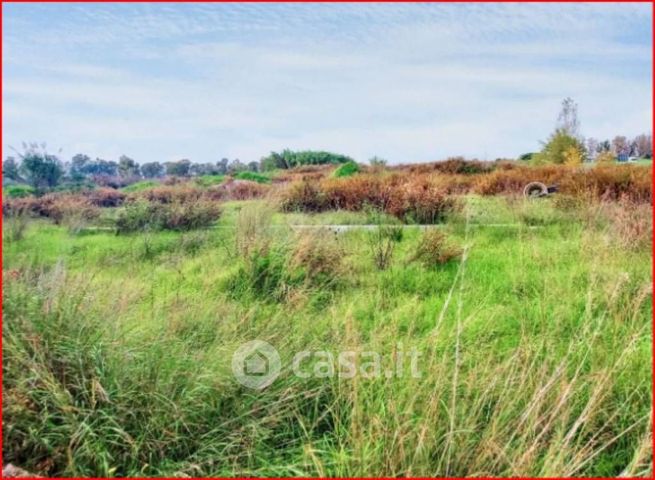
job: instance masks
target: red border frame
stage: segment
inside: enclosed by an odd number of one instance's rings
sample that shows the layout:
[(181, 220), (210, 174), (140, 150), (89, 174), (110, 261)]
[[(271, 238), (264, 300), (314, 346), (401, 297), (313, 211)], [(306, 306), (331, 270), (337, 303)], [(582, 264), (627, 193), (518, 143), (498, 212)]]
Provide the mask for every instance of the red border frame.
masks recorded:
[[(304, 0), (288, 0), (284, 1), (274, 0), (150, 0), (146, 1), (126, 0), (0, 0), (0, 62), (5, 70), (2, 62), (3, 48), (3, 12), (5, 3), (419, 3), (413, 0), (324, 0), (320, 1)], [(653, 477), (655, 479), (655, 412), (653, 408), (655, 401), (655, 344), (652, 339), (655, 331), (655, 311), (651, 320), (651, 358), (652, 362), (651, 395), (651, 465)], [(422, 3), (624, 3), (614, 0), (589, 0), (582, 2), (575, 0), (523, 0), (519, 1), (503, 0), (443, 0), (439, 1), (431, 0)], [(651, 21), (652, 25), (651, 52), (652, 58), (651, 91), (653, 95), (655, 84), (655, 12), (652, 11)], [(516, 478), (536, 478), (543, 479), (567, 477), (465, 477), (469, 479)], [(653, 10), (655, 10), (655, 0), (631, 0), (625, 3), (650, 3)], [(652, 125), (655, 125), (655, 96), (652, 95), (651, 116)], [(270, 480), (277, 480), (281, 478), (291, 478), (299, 480), (322, 477), (265, 477)], [(655, 286), (652, 281), (655, 276), (655, 263), (651, 261), (651, 287)], [(174, 480), (179, 480), (173, 477), (111, 477), (115, 478), (158, 478)], [(3, 131), (2, 102), (0, 100), (0, 131)], [(0, 71), (0, 98), (2, 98), (4, 78)], [(3, 436), (0, 436), (0, 460), (3, 460)], [(358, 480), (381, 478), (392, 478), (386, 477), (349, 477)], [(73, 479), (93, 478), (94, 477), (48, 477), (52, 478)], [(4, 407), (0, 412), (0, 431), (3, 427), (3, 419)], [(0, 395), (2, 392), (2, 380), (3, 370), (0, 368)], [(602, 479), (615, 477), (574, 477), (577, 478)], [(0, 327), (2, 327), (2, 304), (0, 304)], [(655, 170), (650, 182), (655, 186)], [(3, 221), (0, 216), (0, 233), (2, 233)], [(260, 477), (225, 477), (247, 479)], [(655, 257), (655, 240), (651, 247)], [(432, 477), (410, 477), (422, 480)], [(2, 337), (0, 337), (0, 353), (2, 353)], [(0, 263), (2, 260), (2, 248), (0, 244)], [(193, 477), (197, 478), (225, 478), (223, 477)], [(654, 224), (655, 222), (655, 209), (652, 210)], [(449, 478), (465, 480), (461, 477), (444, 477)], [(4, 395), (0, 402), (4, 406)], [(2, 186), (0, 182), (0, 196), (2, 193)], [(2, 277), (0, 277), (0, 287), (2, 287)], [(37, 477), (22, 477), (26, 478), (39, 478)]]

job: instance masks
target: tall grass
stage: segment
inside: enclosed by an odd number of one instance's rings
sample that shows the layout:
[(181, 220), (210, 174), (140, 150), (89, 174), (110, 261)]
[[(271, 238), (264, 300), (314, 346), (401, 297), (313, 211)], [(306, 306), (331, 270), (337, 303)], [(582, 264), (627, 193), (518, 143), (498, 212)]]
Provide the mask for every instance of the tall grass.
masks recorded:
[[(464, 246), (461, 256), (436, 268), (419, 263), (394, 262), (394, 268), (378, 271), (365, 248), (369, 232), (355, 230), (336, 236), (320, 231), (298, 236), (274, 225), (273, 211), (261, 213), (261, 203), (224, 212), (219, 230), (204, 233), (200, 248), (182, 246), (198, 242), (174, 231), (149, 234), (162, 246), (155, 262), (129, 254), (144, 240), (101, 233), (73, 238), (58, 233), (62, 228), (35, 222), (28, 236), (6, 249), (3, 276), (3, 357), (4, 460), (43, 475), (94, 476), (642, 476), (651, 475), (651, 258), (648, 246), (614, 242), (611, 214), (601, 208), (597, 222), (556, 209), (552, 220), (535, 228), (521, 220), (521, 206), (477, 198), (465, 211), (462, 219), (443, 226), (450, 243)], [(388, 363), (402, 348), (420, 351), (420, 378), (393, 375), (374, 378), (298, 378), (288, 368), (265, 390), (253, 391), (238, 384), (230, 369), (231, 355), (240, 344), (257, 338), (276, 346), (287, 368), (294, 353), (305, 349), (379, 351)], [(232, 278), (248, 279), (240, 273), (248, 260), (260, 261), (268, 256), (279, 264), (283, 282), (301, 292), (304, 301), (271, 302), (267, 295), (234, 296), (223, 287)], [(408, 258), (422, 244), (420, 231), (409, 228), (394, 241), (398, 258)], [(328, 296), (326, 278), (346, 281)], [(533, 209), (553, 207), (547, 201), (528, 205)], [(34, 245), (53, 255), (39, 257)]]

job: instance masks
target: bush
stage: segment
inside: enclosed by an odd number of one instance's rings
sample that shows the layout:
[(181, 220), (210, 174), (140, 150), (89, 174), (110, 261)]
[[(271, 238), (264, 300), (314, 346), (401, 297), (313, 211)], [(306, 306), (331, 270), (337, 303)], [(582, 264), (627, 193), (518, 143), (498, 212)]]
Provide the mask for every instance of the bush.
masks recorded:
[(298, 238), (289, 263), (289, 270), (294, 273), (294, 279), (308, 286), (324, 288), (330, 286), (334, 286), (345, 272), (343, 262), (345, 251), (339, 244), (334, 234), (327, 231), (318, 230), (311, 232), (303, 232)]
[(350, 161), (337, 167), (333, 173), (333, 177), (337, 178), (348, 177), (352, 176), (359, 173), (360, 169), (358, 164), (354, 161)]
[(423, 233), (415, 250), (409, 261), (412, 262), (417, 261), (427, 268), (432, 268), (436, 266), (442, 265), (460, 257), (462, 253), (461, 248), (449, 244), (446, 235), (442, 232), (436, 229), (429, 229)]
[(446, 195), (442, 188), (425, 177), (413, 176), (408, 177), (395, 174), (382, 177), (373, 175), (359, 175), (347, 178), (330, 178), (318, 182), (310, 181), (293, 184), (281, 194), (281, 208), (286, 211), (305, 211), (316, 212), (340, 209), (354, 211), (361, 211), (371, 207), (395, 216), (408, 222), (435, 223), (441, 221), (450, 212), (458, 207), (455, 199)]
[(109, 188), (98, 188), (84, 193), (84, 195), (92, 205), (99, 207), (117, 207), (121, 205), (127, 197), (124, 192)]
[(34, 188), (28, 185), (16, 184), (18, 185), (7, 185), (3, 187), (3, 194), (11, 198), (21, 198), (29, 196), (34, 195), (36, 192)]
[(245, 180), (254, 182), (262, 184), (266, 184), (271, 182), (270, 178), (260, 174), (254, 172), (248, 171), (245, 171), (234, 174), (232, 178), (239, 180)]
[(192, 201), (184, 203), (179, 202), (167, 204), (143, 201), (139, 201), (127, 205), (119, 213), (115, 221), (117, 233), (121, 234), (139, 231), (171, 230), (184, 231), (209, 227), (220, 217), (220, 209), (215, 203), (206, 201)]
[(209, 187), (215, 185), (220, 185), (225, 179), (225, 175), (203, 175), (196, 177), (193, 181), (198, 185), (204, 187)]
[(126, 193), (131, 193), (138, 192), (156, 187), (162, 184), (158, 181), (152, 180), (144, 180), (132, 184), (122, 188), (122, 191)]

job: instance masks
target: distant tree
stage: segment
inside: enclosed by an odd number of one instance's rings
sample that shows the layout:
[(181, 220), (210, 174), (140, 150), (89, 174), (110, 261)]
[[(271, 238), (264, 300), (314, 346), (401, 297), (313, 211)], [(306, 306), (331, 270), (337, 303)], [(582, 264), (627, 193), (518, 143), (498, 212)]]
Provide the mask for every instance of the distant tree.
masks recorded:
[(388, 163), (387, 160), (377, 156), (374, 156), (369, 159), (369, 163), (371, 167), (378, 168), (382, 168), (386, 167), (387, 163)]
[(557, 129), (560, 130), (569, 136), (578, 139), (580, 138), (580, 126), (578, 116), (578, 106), (572, 98), (568, 97), (563, 100), (560, 112), (558, 116)]
[(14, 156), (8, 156), (3, 163), (2, 167), (2, 171), (3, 179), (8, 180), (12, 180), (16, 181), (20, 180), (19, 165)]
[(599, 144), (598, 140), (592, 137), (591, 137), (587, 139), (585, 143), (587, 156), (589, 160), (594, 160), (598, 152), (598, 148)]
[(626, 155), (630, 155), (630, 145), (626, 137), (618, 135), (612, 141), (611, 146), (612, 146), (611, 150), (615, 156)]
[(286, 149), (280, 153), (272, 152), (267, 157), (263, 157), (260, 161), (260, 166), (262, 171), (266, 171), (276, 169), (290, 169), (298, 166), (309, 165), (338, 164), (355, 160), (347, 156), (324, 151), (293, 151)]
[(603, 150), (597, 154), (595, 161), (598, 164), (609, 164), (614, 163), (616, 159), (613, 153), (610, 151)]
[(217, 175), (223, 175), (227, 173), (228, 163), (229, 165), (229, 160), (226, 158), (222, 158), (221, 160), (216, 162), (216, 166), (215, 170)]
[(227, 171), (231, 174), (236, 173), (247, 170), (248, 169), (246, 165), (244, 164), (237, 158), (232, 161), (229, 165)]
[(580, 158), (584, 161), (586, 152), (581, 142), (576, 138), (570, 135), (561, 129), (557, 129), (551, 136), (548, 141), (544, 143), (542, 151), (533, 157), (533, 162), (539, 164), (546, 163), (563, 164), (572, 158), (572, 149), (576, 150)]
[(165, 167), (159, 162), (147, 162), (141, 165), (141, 171), (142, 175), (146, 178), (158, 178), (163, 176), (165, 172)]
[(87, 167), (91, 161), (91, 158), (87, 155), (79, 153), (72, 157), (70, 164), (69, 173), (73, 180), (81, 180), (86, 176), (87, 172)]
[(608, 140), (604, 140), (598, 144), (597, 151), (598, 153), (607, 152), (611, 151), (611, 142)]
[(26, 149), (24, 153), (20, 154), (21, 159), (20, 172), (35, 189), (43, 189), (55, 187), (63, 175), (63, 166), (59, 159), (54, 155), (46, 153), (44, 146), (40, 149), (33, 145)]
[(641, 134), (636, 136), (633, 142), (636, 152), (634, 153), (638, 156), (646, 158), (652, 158), (653, 152), (653, 143), (651, 134)]
[(534, 152), (529, 152), (527, 153), (522, 154), (519, 156), (519, 160), (524, 161), (531, 161), (535, 154)]
[(259, 170), (259, 163), (255, 161), (252, 161), (247, 164), (248, 170), (254, 172), (258, 172)]
[(132, 159), (124, 155), (119, 158), (118, 167), (118, 173), (121, 178), (137, 178), (141, 176), (140, 168), (138, 164)]
[(173, 176), (183, 176), (181, 177), (189, 176), (191, 163), (189, 159), (183, 159), (176, 162), (168, 162), (165, 164), (166, 168), (166, 174)]

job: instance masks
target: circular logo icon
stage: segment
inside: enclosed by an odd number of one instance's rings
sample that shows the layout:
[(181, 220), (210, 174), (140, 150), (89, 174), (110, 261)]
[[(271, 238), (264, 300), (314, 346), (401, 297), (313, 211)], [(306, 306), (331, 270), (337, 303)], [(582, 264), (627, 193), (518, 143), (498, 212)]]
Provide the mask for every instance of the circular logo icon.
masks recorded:
[(254, 340), (241, 345), (234, 353), (232, 359), (232, 370), (235, 377), (239, 383), (249, 388), (260, 390), (268, 386), (276, 379), (280, 372), (281, 366), (280, 356), (275, 348), (270, 344), (264, 341), (258, 340)]

